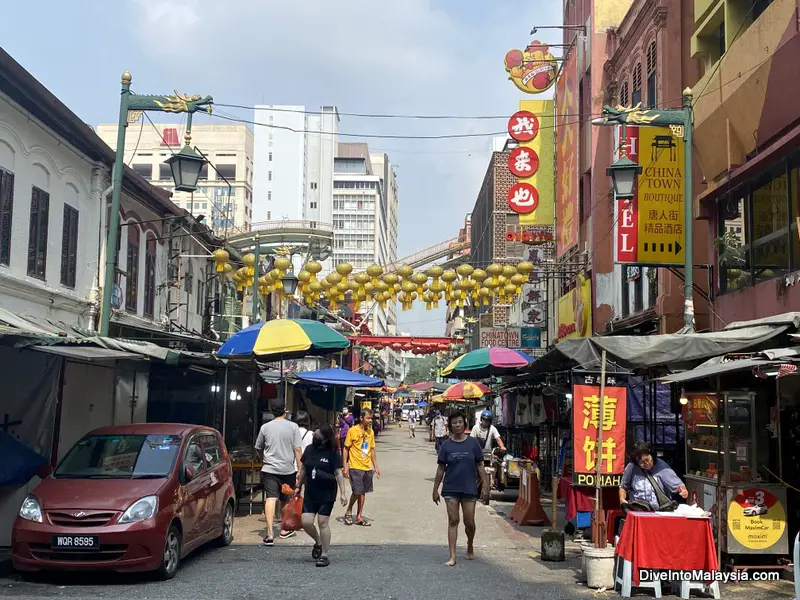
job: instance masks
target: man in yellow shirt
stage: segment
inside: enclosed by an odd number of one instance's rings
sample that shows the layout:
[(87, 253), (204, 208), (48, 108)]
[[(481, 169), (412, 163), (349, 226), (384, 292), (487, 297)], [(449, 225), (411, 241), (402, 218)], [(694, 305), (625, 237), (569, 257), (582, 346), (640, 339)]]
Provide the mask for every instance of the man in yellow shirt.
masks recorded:
[(362, 409), (359, 425), (351, 427), (345, 440), (343, 455), (343, 466), (344, 476), (350, 479), (352, 492), (345, 518), (345, 525), (353, 525), (352, 511), (354, 504), (358, 501), (358, 513), (354, 524), (362, 526), (370, 526), (370, 523), (363, 519), (363, 511), (366, 494), (373, 492), (373, 473), (380, 479), (380, 472), (376, 459), (374, 431), (372, 427), (373, 413), (370, 409)]

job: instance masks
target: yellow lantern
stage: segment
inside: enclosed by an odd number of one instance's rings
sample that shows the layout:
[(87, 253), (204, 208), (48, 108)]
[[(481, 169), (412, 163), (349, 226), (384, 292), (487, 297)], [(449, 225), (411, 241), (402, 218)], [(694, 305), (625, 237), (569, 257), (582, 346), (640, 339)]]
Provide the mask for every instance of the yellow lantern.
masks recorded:
[(414, 301), (418, 298), (417, 292), (413, 292), (410, 294), (408, 308), (411, 309)]
[(420, 296), (423, 292), (423, 286), (427, 281), (428, 277), (425, 273), (421, 272), (417, 272), (411, 276), (410, 281), (417, 285), (416, 291)]
[(508, 298), (510, 302), (513, 298), (516, 292), (517, 288), (513, 283), (508, 283), (505, 287), (504, 289), (506, 298)]
[(432, 279), (432, 283), (438, 283), (439, 278), (441, 277), (444, 272), (443, 268), (437, 265), (433, 265), (426, 271), (426, 275)]
[(401, 310), (406, 312), (407, 308), (407, 304), (408, 296), (406, 292), (403, 292), (399, 295), (398, 300), (400, 301), (401, 305)]
[(474, 269), (471, 265), (467, 264), (463, 264), (458, 266), (457, 271), (458, 275), (465, 279), (469, 278), (474, 271)]
[(414, 274), (413, 268), (407, 265), (402, 265), (397, 270), (397, 274), (405, 279), (410, 277)]
[(307, 271), (311, 274), (311, 281), (316, 281), (317, 275), (323, 268), (322, 264), (317, 261), (311, 261), (306, 264), (305, 269)]
[(406, 279), (401, 283), (401, 288), (406, 299), (411, 293), (415, 291), (417, 287), (410, 279)]
[(346, 293), (349, 289), (349, 283), (345, 280), (343, 280), (336, 284), (336, 288), (340, 296), (340, 297), (345, 298), (344, 297)]
[(495, 286), (499, 284), (499, 276), (503, 273), (503, 266), (492, 262), (486, 269), (486, 273), (491, 277), (493, 282)]
[(450, 307), (453, 308), (457, 305), (459, 306), (463, 306), (463, 295), (462, 291), (457, 289), (452, 292), (450, 302)]
[(453, 290), (453, 283), (458, 277), (457, 273), (452, 270), (447, 270), (442, 274), (441, 278), (445, 283), (445, 299), (450, 302), (450, 297)]
[(378, 283), (378, 279), (383, 273), (383, 269), (380, 265), (372, 264), (367, 269), (367, 273), (372, 279), (372, 283), (375, 287)]
[(245, 266), (246, 267), (250, 268), (254, 266), (255, 262), (255, 258), (254, 254), (250, 253), (248, 253), (242, 257), (242, 261)]
[(440, 281), (436, 280), (434, 280), (430, 285), (429, 289), (435, 294), (438, 294), (444, 291), (445, 287), (444, 286)]
[(438, 303), (442, 296), (441, 297), (441, 292), (433, 292), (432, 290), (432, 300), (433, 306), (434, 308), (438, 308)]
[(224, 268), (224, 274), (227, 275), (231, 273), (232, 273), (233, 269), (232, 265), (229, 263), (225, 263)]
[(507, 265), (503, 267), (502, 274), (505, 278), (510, 280), (511, 277), (517, 273), (517, 271), (515, 267), (508, 265)]
[(323, 288), (321, 282), (317, 280), (315, 280), (309, 283), (309, 291), (315, 301), (319, 301), (320, 298), (323, 291)]
[(399, 278), (397, 274), (393, 273), (388, 273), (383, 276), (383, 281), (387, 286), (387, 288), (391, 296), (392, 301), (396, 301), (397, 291), (394, 286), (399, 283)]
[(483, 287), (478, 290), (478, 294), (484, 306), (489, 306), (489, 299), (491, 295), (491, 291), (485, 287)]
[(433, 293), (429, 291), (427, 291), (423, 294), (422, 298), (426, 305), (426, 310), (430, 311), (432, 307), (433, 297)]
[(329, 273), (326, 278), (326, 279), (330, 284), (335, 285), (342, 281), (343, 278), (341, 274), (335, 272)]
[(535, 267), (533, 263), (529, 261), (524, 261), (519, 263), (516, 268), (517, 272), (521, 274), (526, 276), (526, 281), (528, 275), (533, 272)]
[(282, 275), (291, 268), (291, 261), (288, 257), (280, 256), (274, 260), (273, 264), (276, 269), (282, 272), (281, 275)]
[(229, 253), (223, 249), (218, 249), (214, 251), (213, 256), (216, 267), (216, 273), (224, 273), (226, 264), (229, 259)]
[(346, 263), (342, 263), (336, 266), (336, 272), (345, 277), (352, 273), (353, 269), (352, 265)]
[(522, 285), (527, 281), (527, 277), (524, 275), (519, 273), (515, 273), (510, 279), (511, 284), (515, 285), (515, 294), (522, 294)]
[(364, 291), (367, 297), (372, 297), (375, 291), (375, 286), (370, 282), (369, 282), (364, 285)]

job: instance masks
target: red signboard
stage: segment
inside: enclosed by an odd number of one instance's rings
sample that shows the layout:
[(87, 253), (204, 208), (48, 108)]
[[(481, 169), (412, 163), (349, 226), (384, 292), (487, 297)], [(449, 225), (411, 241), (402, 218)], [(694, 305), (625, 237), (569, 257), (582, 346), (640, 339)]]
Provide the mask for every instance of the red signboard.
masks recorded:
[[(637, 199), (638, 193), (638, 183), (634, 183), (634, 198), (626, 200), (617, 200), (618, 221), (617, 230), (617, 262), (633, 263), (637, 262), (638, 234), (638, 203)], [(620, 143), (620, 147), (624, 143), (627, 155), (632, 161), (638, 164), (639, 160), (638, 135), (639, 128), (635, 126), (627, 126), (626, 139)]]
[(537, 190), (531, 185), (527, 183), (517, 183), (510, 188), (508, 194), (508, 205), (513, 211), (519, 214), (527, 214), (533, 212), (538, 205), (539, 197)]
[(579, 217), (578, 185), (579, 179), (579, 131), (580, 113), (578, 89), (578, 66), (576, 49), (574, 45), (564, 63), (556, 85), (556, 174), (557, 178), (556, 191), (556, 200), (557, 230), (556, 234), (557, 256), (560, 257), (578, 243)]
[[(597, 482), (597, 460), (601, 461), (601, 476), (600, 485), (604, 487), (619, 487), (626, 460), (627, 378), (623, 375), (606, 375), (603, 405), (601, 411), (600, 392), (601, 375), (594, 373), (574, 374), (572, 390), (573, 400), (573, 485), (595, 486)], [(601, 425), (603, 429), (602, 441), (599, 453), (597, 446), (597, 432)]]
[(508, 162), (508, 166), (511, 173), (515, 176), (521, 178), (525, 178), (533, 176), (537, 171), (539, 167), (539, 157), (533, 149), (523, 146), (519, 146), (510, 152)]
[(162, 145), (167, 146), (180, 146), (180, 142), (176, 128), (165, 128), (162, 138)]
[(508, 123), (508, 132), (511, 138), (520, 142), (528, 142), (534, 139), (538, 133), (539, 129), (539, 122), (536, 116), (529, 111), (522, 110), (513, 114)]

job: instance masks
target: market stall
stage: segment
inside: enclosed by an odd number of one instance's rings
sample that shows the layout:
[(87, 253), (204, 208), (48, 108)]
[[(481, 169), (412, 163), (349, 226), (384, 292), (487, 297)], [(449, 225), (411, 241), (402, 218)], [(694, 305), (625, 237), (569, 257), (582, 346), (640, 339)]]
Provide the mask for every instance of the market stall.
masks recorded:
[(788, 456), (798, 457), (797, 442), (782, 435), (782, 430), (794, 422), (800, 422), (800, 378), (790, 376), (796, 371), (800, 356), (795, 349), (778, 349), (756, 353), (728, 355), (707, 362), (693, 370), (663, 379), (683, 388), (681, 401), (686, 432), (686, 480), (691, 502), (711, 513), (722, 563), (736, 569), (784, 567), (789, 563), (789, 542), (798, 530), (798, 519), (789, 507), (797, 507), (798, 474), (796, 468), (784, 469)]

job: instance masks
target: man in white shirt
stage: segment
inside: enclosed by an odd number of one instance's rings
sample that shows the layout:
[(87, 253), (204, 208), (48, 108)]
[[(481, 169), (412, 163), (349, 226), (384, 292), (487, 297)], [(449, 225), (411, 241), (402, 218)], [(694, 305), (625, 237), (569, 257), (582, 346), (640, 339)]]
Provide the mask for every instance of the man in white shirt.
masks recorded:
[(436, 452), (438, 453), (444, 440), (447, 439), (448, 432), (447, 431), (447, 421), (437, 409), (432, 423), (434, 436), (436, 445)]
[[(271, 408), (275, 418), (261, 427), (254, 447), (259, 454), (263, 453), (263, 465), (261, 471), (261, 480), (265, 496), (266, 531), (263, 544), (267, 546), (274, 546), (274, 519), (279, 497), (283, 507), (292, 497), (281, 492), (283, 483), (294, 489), (296, 481), (296, 475), (301, 457), (301, 434), (297, 424), (286, 419), (285, 404), (283, 399), (277, 399), (272, 402)], [(283, 539), (293, 536), (295, 532), (281, 531), (280, 536)]]
[(496, 442), (498, 447), (504, 452), (507, 452), (498, 430), (492, 423), (493, 417), (492, 411), (485, 410), (481, 413), (479, 425), (473, 428), (470, 433), (471, 437), (478, 439), (485, 452), (491, 452), (493, 448), (493, 442)]
[(415, 428), (418, 417), (417, 411), (415, 407), (411, 407), (408, 412), (409, 434), (409, 438), (415, 437)]

